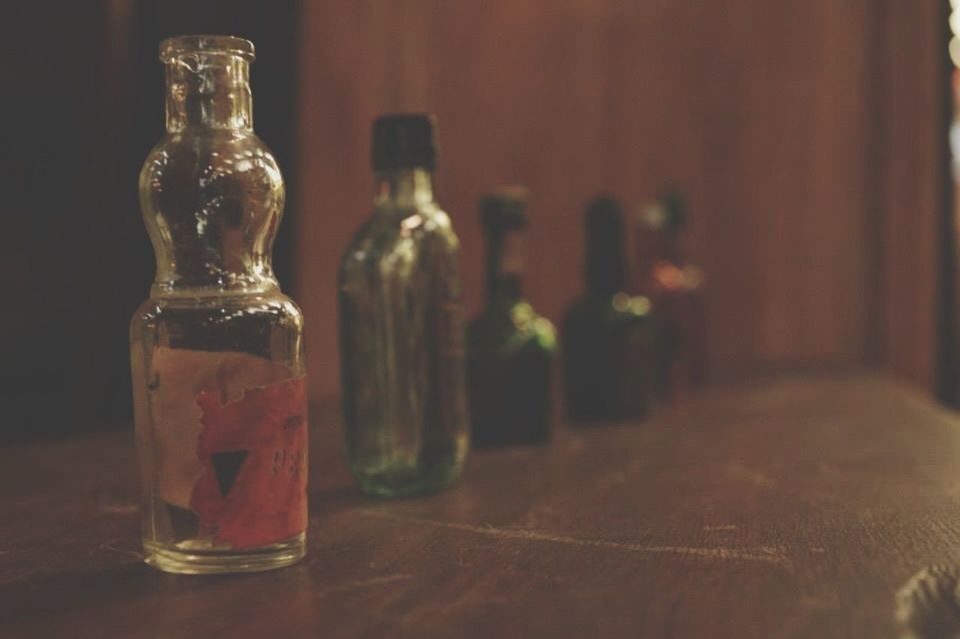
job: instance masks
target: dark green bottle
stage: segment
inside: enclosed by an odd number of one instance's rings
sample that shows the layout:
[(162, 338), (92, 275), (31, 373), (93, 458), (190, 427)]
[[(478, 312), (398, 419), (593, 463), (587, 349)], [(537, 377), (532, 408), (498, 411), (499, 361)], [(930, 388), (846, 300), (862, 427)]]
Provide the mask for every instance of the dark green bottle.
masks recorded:
[(375, 173), (373, 211), (349, 246), (341, 262), (339, 278), (341, 374), (345, 432), (350, 466), (363, 491), (384, 497), (410, 496), (438, 491), (454, 482), (461, 472), (469, 446), (458, 261), (459, 243), (450, 219), (434, 199), (433, 172), (436, 162), (435, 119), (425, 114), (391, 114), (378, 117), (373, 126), (372, 160)]
[(602, 421), (644, 417), (649, 410), (652, 372), (655, 361), (654, 325), (649, 300), (645, 297), (628, 295), (625, 291), (624, 223), (621, 207), (614, 198), (600, 196), (588, 204), (586, 215), (586, 293), (571, 306), (564, 319), (563, 332), (566, 406), (570, 418), (579, 421)]
[(483, 197), (480, 206), (480, 214), (487, 241), (487, 306), (469, 325), (467, 333), (467, 369), (473, 443), (478, 446), (544, 443), (550, 438), (550, 409), (551, 372), (556, 346), (555, 331), (550, 321), (538, 315), (523, 295), (522, 285), (525, 233), (528, 223), (526, 191), (518, 187), (506, 187)]

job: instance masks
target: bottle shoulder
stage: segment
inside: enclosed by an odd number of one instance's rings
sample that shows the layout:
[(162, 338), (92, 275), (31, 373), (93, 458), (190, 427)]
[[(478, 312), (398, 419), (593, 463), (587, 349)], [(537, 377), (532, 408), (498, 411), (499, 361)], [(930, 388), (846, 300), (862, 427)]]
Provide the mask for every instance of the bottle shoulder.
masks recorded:
[(348, 277), (358, 269), (365, 271), (370, 265), (384, 261), (397, 262), (424, 261), (428, 263), (433, 259), (455, 259), (459, 253), (460, 243), (447, 214), (437, 207), (426, 206), (422, 207), (387, 208), (378, 206), (364, 222), (351, 239), (340, 263), (340, 278)]
[(363, 241), (369, 238), (383, 235), (388, 236), (394, 235), (398, 236), (436, 240), (445, 240), (447, 244), (459, 246), (459, 241), (453, 227), (450, 216), (438, 206), (430, 204), (415, 206), (395, 206), (385, 205), (375, 206), (354, 237), (354, 242)]
[(163, 177), (172, 172), (179, 176), (196, 174), (203, 177), (206, 182), (233, 176), (249, 176), (261, 173), (271, 181), (281, 180), (278, 165), (270, 149), (253, 131), (239, 130), (189, 129), (177, 132), (168, 133), (157, 142), (147, 155), (141, 169), (141, 186), (156, 186)]
[(577, 323), (621, 324), (642, 325), (651, 322), (653, 317), (653, 308), (648, 298), (644, 296), (632, 296), (625, 293), (618, 293), (610, 297), (584, 296), (576, 300), (568, 309), (564, 316), (564, 324)]
[(293, 299), (278, 291), (264, 294), (231, 295), (203, 297), (151, 297), (140, 304), (133, 314), (131, 324), (135, 325), (159, 321), (168, 316), (182, 317), (186, 315), (194, 315), (198, 317), (217, 318), (223, 321), (258, 316), (270, 316), (280, 320), (288, 320), (300, 325), (303, 321), (303, 313)]
[(536, 312), (528, 302), (522, 300), (510, 305), (490, 305), (468, 324), (468, 338), (475, 350), (486, 348), (518, 350), (522, 348), (533, 348), (552, 353), (556, 346), (556, 329), (550, 320)]

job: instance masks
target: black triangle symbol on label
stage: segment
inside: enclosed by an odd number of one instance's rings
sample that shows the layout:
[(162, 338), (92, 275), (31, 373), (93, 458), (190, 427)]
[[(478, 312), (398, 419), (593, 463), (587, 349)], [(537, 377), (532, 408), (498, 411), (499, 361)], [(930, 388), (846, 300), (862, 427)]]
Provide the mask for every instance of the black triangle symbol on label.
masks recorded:
[(230, 491), (248, 454), (248, 451), (233, 451), (229, 452), (211, 453), (212, 462), (222, 496), (225, 498)]

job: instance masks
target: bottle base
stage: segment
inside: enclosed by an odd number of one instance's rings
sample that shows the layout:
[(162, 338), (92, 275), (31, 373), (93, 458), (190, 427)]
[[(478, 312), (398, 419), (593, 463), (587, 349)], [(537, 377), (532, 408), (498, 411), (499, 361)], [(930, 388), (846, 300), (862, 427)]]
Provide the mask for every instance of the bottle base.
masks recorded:
[(454, 480), (441, 483), (425, 482), (397, 484), (383, 482), (380, 478), (373, 477), (358, 479), (360, 489), (367, 495), (387, 499), (413, 497), (433, 494), (441, 491), (448, 487)]
[(461, 463), (453, 462), (449, 467), (436, 469), (432, 472), (425, 474), (406, 467), (387, 469), (380, 472), (370, 473), (354, 472), (355, 476), (362, 491), (367, 495), (383, 498), (402, 498), (433, 494), (446, 489), (458, 479), (461, 469)]
[(239, 551), (229, 550), (208, 550), (179, 548), (175, 545), (165, 545), (144, 541), (145, 563), (161, 571), (176, 574), (223, 574), (267, 571), (287, 567), (303, 559), (306, 554), (306, 534), (301, 534), (291, 540), (259, 548)]
[(521, 437), (510, 434), (500, 435), (496, 434), (492, 435), (476, 435), (476, 431), (474, 431), (475, 435), (471, 441), (471, 447), (479, 449), (494, 449), (512, 447), (531, 447), (544, 446), (550, 443), (552, 436), (549, 432), (545, 433), (538, 433)]

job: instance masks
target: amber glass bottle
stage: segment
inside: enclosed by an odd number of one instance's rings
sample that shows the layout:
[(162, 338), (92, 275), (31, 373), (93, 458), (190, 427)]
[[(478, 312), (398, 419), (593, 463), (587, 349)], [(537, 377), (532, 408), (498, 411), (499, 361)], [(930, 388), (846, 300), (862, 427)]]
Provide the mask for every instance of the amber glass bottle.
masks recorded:
[(523, 295), (522, 282), (525, 263), (525, 238), (528, 221), (526, 191), (517, 187), (506, 187), (486, 196), (481, 200), (480, 211), (487, 242), (487, 306), (471, 323), (467, 331), (468, 381), (473, 442), (478, 446), (543, 443), (550, 437), (550, 410), (551, 372), (556, 346), (555, 331), (550, 321), (538, 315)]
[(706, 376), (707, 346), (703, 271), (684, 256), (683, 242), (687, 219), (687, 206), (678, 191), (670, 190), (642, 210), (637, 217), (635, 224), (636, 271), (633, 277), (633, 291), (650, 299), (656, 309), (660, 327), (660, 336), (655, 385), (657, 394), (666, 399), (678, 399), (704, 384)]
[(210, 573), (264, 570), (291, 564), (305, 554), (307, 449), (306, 398), (302, 349), (302, 316), (296, 305), (280, 291), (271, 267), (271, 249), (284, 202), (284, 184), (273, 156), (253, 131), (248, 69), (255, 54), (251, 42), (227, 36), (187, 36), (163, 41), (159, 54), (167, 68), (166, 135), (148, 155), (139, 178), (142, 214), (156, 253), (156, 275), (150, 298), (134, 313), (130, 333), (137, 438), (143, 479), (143, 541), (147, 562), (170, 573)]
[(625, 265), (622, 209), (618, 202), (611, 197), (598, 197), (588, 205), (586, 215), (586, 292), (566, 313), (563, 324), (563, 342), (566, 406), (571, 419), (584, 422), (604, 421), (644, 417), (650, 408), (651, 374), (654, 365), (655, 335), (649, 299), (641, 296), (630, 296), (625, 291)]

